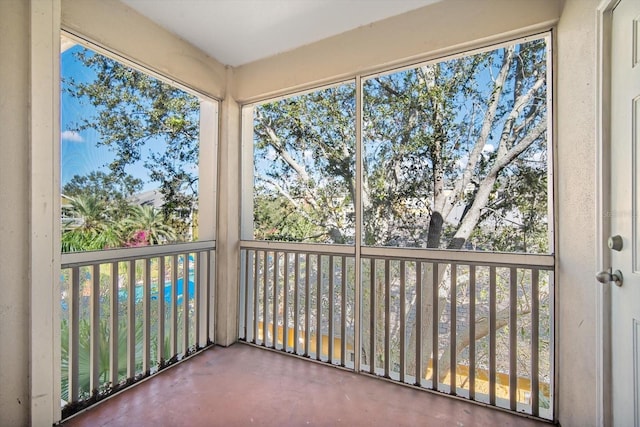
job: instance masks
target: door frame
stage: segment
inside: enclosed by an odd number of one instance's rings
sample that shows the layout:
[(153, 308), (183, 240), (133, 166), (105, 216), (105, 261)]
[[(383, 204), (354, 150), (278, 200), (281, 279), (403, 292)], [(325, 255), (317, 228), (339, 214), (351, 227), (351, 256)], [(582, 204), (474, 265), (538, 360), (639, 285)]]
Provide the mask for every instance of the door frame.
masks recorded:
[[(613, 10), (620, 0), (602, 0), (596, 11), (596, 78), (596, 160), (596, 239), (600, 242), (596, 246), (596, 272), (605, 270), (611, 267), (611, 255), (606, 243), (610, 233), (611, 217), (611, 205), (609, 197), (611, 190), (610, 168), (611, 154), (611, 139), (610, 135), (611, 125), (611, 46)], [(612, 353), (611, 338), (611, 287), (598, 283), (594, 276), (593, 285), (599, 287), (599, 299), (597, 303), (596, 355), (597, 367), (596, 377), (597, 413), (597, 426), (612, 426), (612, 380), (611, 357)]]

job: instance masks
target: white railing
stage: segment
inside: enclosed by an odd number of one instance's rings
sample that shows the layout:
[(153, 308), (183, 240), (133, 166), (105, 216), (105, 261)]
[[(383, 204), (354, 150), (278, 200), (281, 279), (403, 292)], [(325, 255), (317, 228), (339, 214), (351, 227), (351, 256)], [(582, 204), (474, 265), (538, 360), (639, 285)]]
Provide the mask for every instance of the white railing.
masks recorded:
[(215, 268), (215, 241), (204, 241), (191, 243), (63, 254), (61, 276), (61, 336), (62, 342), (61, 383), (64, 417), (140, 379), (155, 373), (167, 366), (213, 343), (213, 287)]
[(241, 247), (240, 319), (239, 338), (244, 341), (383, 377), (405, 384), (441, 392), (547, 419), (553, 419), (553, 301), (554, 257), (550, 255), (506, 254), (458, 251), (361, 247), (357, 263), (354, 247), (345, 246), (243, 241)]

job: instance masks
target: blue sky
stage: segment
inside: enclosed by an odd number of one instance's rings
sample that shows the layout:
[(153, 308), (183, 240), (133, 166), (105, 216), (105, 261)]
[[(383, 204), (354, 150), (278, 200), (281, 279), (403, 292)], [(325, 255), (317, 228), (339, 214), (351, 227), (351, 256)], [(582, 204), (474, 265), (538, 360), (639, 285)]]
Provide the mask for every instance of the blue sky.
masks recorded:
[[(77, 99), (62, 90), (61, 95), (61, 185), (63, 186), (71, 180), (74, 175), (85, 175), (93, 171), (101, 171), (108, 172), (108, 165), (115, 157), (108, 147), (98, 145), (100, 136), (96, 131), (89, 129), (78, 132), (74, 130), (85, 118), (89, 118), (95, 114), (96, 110), (89, 102)], [(76, 45), (61, 54), (61, 75), (62, 79), (72, 78), (79, 82), (91, 82), (97, 77), (92, 70), (85, 66), (74, 56), (74, 52), (84, 49), (82, 45)], [(158, 183), (149, 181), (148, 174), (141, 161), (135, 165), (127, 166), (126, 171), (135, 177), (144, 180), (143, 191), (158, 188)], [(158, 143), (154, 148), (159, 148), (162, 143)], [(150, 149), (155, 145), (150, 141)]]
[[(95, 131), (86, 130), (79, 133), (73, 130), (76, 124), (95, 111), (91, 105), (82, 105), (78, 99), (72, 97), (64, 91), (61, 94), (61, 182), (63, 186), (75, 175), (84, 175), (96, 170), (105, 170), (105, 165), (112, 156), (107, 147), (98, 147), (96, 143), (98, 136)], [(72, 54), (82, 48), (77, 45), (61, 54), (61, 75), (63, 79), (73, 78), (79, 81), (89, 81), (96, 76), (93, 72), (80, 64)]]

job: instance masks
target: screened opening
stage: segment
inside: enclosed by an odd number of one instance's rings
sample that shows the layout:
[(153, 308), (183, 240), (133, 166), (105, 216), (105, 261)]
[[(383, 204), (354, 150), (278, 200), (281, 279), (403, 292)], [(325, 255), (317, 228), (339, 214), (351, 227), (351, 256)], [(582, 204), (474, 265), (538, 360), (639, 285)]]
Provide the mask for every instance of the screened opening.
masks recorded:
[[(248, 342), (361, 371), (396, 381), (550, 419), (553, 412), (553, 305), (555, 260), (553, 254), (553, 173), (551, 141), (550, 36), (545, 34), (356, 78), (354, 82), (243, 106), (243, 176), (239, 338)], [(353, 263), (354, 269), (343, 271), (341, 266)]]
[[(251, 114), (252, 166), (244, 165), (252, 171), (253, 200), (244, 199), (245, 218), (253, 210), (252, 223), (244, 222), (243, 235), (258, 240), (329, 243), (355, 243), (356, 223), (360, 225), (359, 243), (364, 246), (385, 246), (545, 254), (553, 252), (552, 221), (552, 173), (548, 119), (550, 94), (547, 80), (549, 73), (548, 37), (523, 40), (497, 47), (362, 78), (362, 100), (361, 141), (356, 141), (356, 88), (353, 82), (245, 107)], [(361, 152), (362, 170), (360, 177), (356, 176), (356, 153)], [(362, 210), (355, 209), (356, 199), (361, 200)]]
[(399, 71), (367, 78), (363, 86), (363, 151), (364, 167), (362, 193), (364, 207), (362, 240), (364, 245), (460, 249), (506, 252), (549, 253), (552, 246), (549, 225), (548, 88), (547, 83), (548, 55), (547, 39), (541, 38), (441, 61), (426, 63)]
[(61, 216), (60, 323), (60, 392), (63, 417), (68, 416), (212, 344), (213, 336), (209, 324), (215, 269), (215, 180), (216, 174), (217, 102), (131, 65), (126, 60), (103, 54), (99, 47), (81, 44), (79, 40), (63, 35), (61, 61)]
[[(74, 252), (195, 241), (199, 239), (200, 172), (199, 165), (201, 149), (214, 147), (212, 138), (201, 131), (201, 119), (207, 122), (216, 120), (216, 103), (152, 76), (63, 36), (61, 60), (61, 160), (62, 252)], [(208, 111), (214, 111), (214, 115), (201, 117), (202, 106)], [(205, 188), (212, 187), (213, 183), (205, 183)]]
[(355, 84), (347, 83), (258, 105), (253, 110), (253, 237), (258, 240), (272, 240), (302, 242), (353, 244), (355, 232)]

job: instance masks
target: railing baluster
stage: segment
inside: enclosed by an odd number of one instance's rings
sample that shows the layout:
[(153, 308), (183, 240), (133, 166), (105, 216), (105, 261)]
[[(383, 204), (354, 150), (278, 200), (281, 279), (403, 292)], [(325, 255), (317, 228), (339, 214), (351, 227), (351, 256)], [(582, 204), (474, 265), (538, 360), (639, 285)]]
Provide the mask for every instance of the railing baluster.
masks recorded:
[(252, 341), (254, 344), (258, 344), (258, 335), (259, 313), (259, 301), (258, 297), (259, 293), (259, 267), (260, 253), (256, 249), (254, 256), (254, 268), (253, 289), (253, 334)]
[(95, 395), (100, 387), (99, 380), (100, 354), (100, 264), (92, 264), (92, 283), (90, 303), (90, 371), (90, 391), (91, 395)]
[(249, 312), (249, 308), (250, 292), (249, 292), (251, 280), (250, 274), (251, 268), (251, 259), (252, 250), (246, 250), (244, 254), (245, 265), (244, 284), (244, 318), (244, 326), (243, 330), (244, 336), (243, 338), (248, 342), (250, 342), (249, 335), (250, 324), (249, 321), (250, 317)]
[(135, 370), (136, 350), (136, 331), (135, 298), (136, 276), (135, 271), (136, 265), (136, 261), (132, 259), (128, 264), (128, 288), (127, 299), (128, 309), (127, 330), (128, 334), (127, 339), (127, 352), (128, 356), (127, 361), (127, 378), (134, 378), (136, 374)]
[(69, 332), (70, 330), (68, 357), (69, 357), (68, 379), (69, 383), (69, 402), (76, 402), (79, 398), (79, 355), (80, 351), (79, 340), (80, 308), (80, 270), (78, 266), (71, 268), (71, 294), (69, 312)]
[(532, 268), (532, 283), (531, 308), (532, 312), (531, 321), (532, 326), (531, 335), (531, 401), (532, 415), (539, 416), (539, 320), (540, 316), (539, 307), (539, 270), (536, 268)]
[(279, 252), (274, 251), (273, 262), (273, 275), (272, 298), (272, 324), (271, 328), (272, 340), (272, 347), (277, 350), (278, 344), (277, 345), (278, 338), (278, 292), (279, 270)]
[(341, 262), (341, 279), (340, 283), (341, 295), (341, 330), (340, 334), (341, 338), (341, 347), (340, 351), (341, 357), (341, 361), (340, 365), (344, 367), (346, 364), (347, 339), (346, 334), (346, 309), (347, 305), (346, 303), (347, 299), (346, 282), (347, 284), (346, 277), (347, 272), (346, 261), (346, 257), (342, 255)]
[(299, 330), (300, 326), (299, 313), (299, 286), (300, 276), (299, 272), (300, 268), (300, 254), (295, 252), (294, 279), (295, 284), (294, 287), (294, 301), (293, 305), (294, 309), (294, 327), (293, 334), (294, 332), (293, 353), (295, 354), (299, 354)]
[(269, 257), (269, 252), (264, 251), (263, 262), (263, 269), (262, 273), (263, 289), (262, 293), (263, 297), (262, 336), (262, 345), (267, 347), (267, 336), (268, 314), (268, 271), (269, 265), (268, 261)]
[(385, 291), (385, 315), (384, 360), (384, 375), (386, 378), (390, 378), (390, 308), (391, 303), (390, 296), (390, 266), (389, 259), (385, 259), (384, 269)]
[(110, 334), (109, 338), (110, 346), (110, 353), (109, 357), (110, 363), (110, 378), (111, 388), (117, 385), (119, 381), (118, 372), (118, 352), (119, 320), (119, 314), (118, 303), (119, 299), (118, 288), (118, 262), (111, 262), (110, 283)]
[(450, 360), (450, 394), (455, 395), (457, 386), (457, 365), (456, 350), (455, 352), (457, 341), (457, 264), (451, 264), (451, 280), (450, 284), (451, 288), (450, 321), (450, 344), (449, 346), (450, 350), (449, 354)]
[(370, 341), (369, 372), (375, 375), (375, 353), (376, 347), (375, 345), (377, 336), (376, 325), (377, 300), (375, 279), (376, 273), (376, 263), (374, 258), (370, 258), (370, 332), (369, 330)]
[(150, 298), (151, 276), (151, 259), (147, 257), (144, 261), (143, 292), (143, 360), (143, 364), (142, 369), (145, 376), (150, 373), (150, 316)]
[(269, 283), (269, 256), (270, 252), (265, 251), (263, 261), (265, 262), (262, 266), (262, 345), (266, 347), (267, 345), (267, 325), (269, 322), (269, 311), (267, 307), (269, 303), (269, 291), (268, 287)]
[(497, 345), (496, 336), (496, 316), (497, 312), (496, 289), (496, 266), (490, 266), (489, 300), (489, 380), (489, 398), (490, 404), (495, 406), (496, 400), (496, 379), (497, 375), (496, 362), (496, 349)]
[(509, 337), (509, 395), (510, 409), (514, 411), (517, 409), (517, 307), (517, 277), (518, 273), (517, 268), (513, 267), (510, 270), (510, 289), (509, 293), (510, 297)]
[(305, 338), (304, 356), (310, 357), (310, 315), (311, 308), (310, 293), (310, 262), (311, 258), (308, 252), (305, 256), (305, 326), (304, 330)]
[(189, 303), (189, 276), (190, 254), (185, 252), (182, 256), (183, 261), (182, 278), (183, 282), (182, 295), (183, 308), (182, 306), (183, 316), (183, 341), (182, 345), (183, 353), (183, 357), (187, 356), (189, 349), (189, 320), (190, 316)]
[(178, 353), (178, 306), (177, 302), (178, 294), (177, 290), (178, 284), (178, 255), (173, 255), (172, 260), (172, 283), (171, 296), (172, 294), (171, 302), (172, 306), (171, 313), (171, 354), (174, 358)]
[(469, 268), (469, 378), (469, 397), (471, 400), (475, 400), (475, 384), (476, 362), (476, 343), (475, 334), (476, 312), (476, 265), (470, 265)]
[(288, 351), (289, 347), (289, 338), (288, 340), (289, 335), (288, 331), (289, 327), (289, 318), (288, 314), (289, 310), (289, 300), (288, 296), (289, 290), (289, 258), (290, 254), (288, 252), (284, 252), (283, 279), (284, 280), (283, 285), (283, 349), (284, 351)]
[(243, 318), (239, 320), (242, 326), (239, 331), (239, 338), (249, 342), (249, 286), (250, 280), (249, 275), (250, 267), (249, 258), (250, 250), (247, 249), (240, 251), (241, 259), (244, 259), (244, 264), (241, 264), (244, 268), (243, 274), (240, 278), (240, 305), (241, 311), (239, 314)]
[(439, 368), (438, 364), (439, 358), (439, 283), (439, 263), (433, 263), (432, 266), (432, 336), (432, 355), (431, 359), (432, 369), (432, 389), (437, 390), (439, 389)]
[[(486, 261), (454, 255), (452, 262), (440, 257), (431, 258), (395, 257), (372, 251), (360, 259), (345, 254), (340, 247), (335, 251), (297, 249), (289, 244), (268, 246), (250, 245), (246, 257), (243, 303), (247, 329), (251, 323), (251, 311), (255, 314), (254, 329), (259, 330), (258, 322), (262, 316), (264, 335), (262, 345), (343, 366), (349, 365), (349, 321), (355, 322), (354, 341), (363, 343), (365, 348), (354, 346), (354, 351), (366, 358), (367, 372), (406, 383), (408, 375), (415, 374), (415, 385), (458, 395), (476, 400), (478, 389), (488, 390), (488, 404), (495, 406), (497, 401), (507, 401), (509, 410), (518, 410), (519, 383), (518, 370), (518, 334), (519, 280), (531, 277), (531, 359), (527, 362), (531, 368), (531, 408), (525, 407), (528, 414), (539, 416), (541, 380), (539, 354), (541, 328), (538, 324), (547, 312), (542, 310), (540, 299), (540, 269), (552, 271), (551, 265), (543, 261), (537, 266), (525, 263)], [(362, 273), (369, 269), (359, 283), (368, 294), (363, 302), (363, 293), (357, 291), (352, 302), (349, 287), (359, 285), (348, 275), (351, 258)], [(468, 375), (460, 365), (457, 346), (468, 339)], [(408, 308), (415, 295), (415, 341), (408, 341), (409, 315), (413, 316), (414, 307)], [(486, 330), (487, 351), (480, 353), (476, 337), (479, 325)], [(508, 343), (509, 355), (497, 347), (503, 336), (496, 328), (506, 323), (509, 333), (504, 334)], [(446, 335), (440, 335), (440, 312), (446, 308), (449, 323)], [(440, 276), (445, 276), (449, 290), (446, 300), (439, 295)], [(347, 308), (353, 303), (353, 313), (361, 312), (363, 305), (368, 311), (361, 320), (348, 315)], [(502, 367), (503, 361), (508, 362), (508, 389), (502, 385), (507, 376), (498, 371), (498, 361)], [(502, 297), (503, 280), (510, 273), (508, 300)], [(259, 290), (253, 295), (256, 307), (251, 307), (251, 273)], [(255, 266), (251, 264), (251, 250), (262, 251), (262, 259), (257, 254)], [(484, 281), (488, 274), (488, 291), (478, 289), (478, 280)], [(415, 358), (416, 369), (408, 374), (407, 366)], [(508, 303), (509, 320), (504, 317), (502, 307)], [(358, 320), (366, 322), (367, 327), (358, 330)], [(488, 295), (488, 313), (485, 314), (485, 291)], [(448, 348), (439, 360), (443, 342)], [(397, 328), (398, 344), (391, 339)], [(415, 344), (415, 353), (409, 353), (407, 349)], [(462, 301), (468, 301), (469, 307), (461, 307)], [(408, 286), (412, 286), (415, 279), (415, 293)], [(448, 376), (447, 382), (442, 383), (440, 379)], [(480, 365), (479, 357), (488, 365)], [(431, 372), (428, 382), (424, 375)], [(248, 342), (250, 332), (245, 332)], [(424, 347), (431, 349), (427, 355)], [(396, 279), (399, 287), (396, 295)], [(259, 305), (259, 297), (265, 297)]]
[(158, 260), (158, 325), (157, 338), (158, 342), (157, 347), (158, 361), (160, 368), (164, 367), (166, 361), (165, 346), (164, 347), (165, 339), (165, 325), (166, 315), (165, 292), (166, 261), (165, 256), (160, 256)]
[(206, 335), (207, 339), (207, 345), (215, 342), (215, 327), (216, 311), (215, 304), (216, 302), (215, 297), (216, 269), (215, 264), (216, 260), (215, 255), (215, 250), (210, 250), (207, 254), (207, 264), (206, 268), (207, 278), (206, 286), (207, 294), (205, 305), (206, 305), (206, 316), (205, 316), (207, 327)]
[(319, 253), (317, 256), (316, 273), (316, 342), (316, 359), (321, 361), (322, 347), (322, 327), (321, 323), (322, 317), (322, 312), (321, 314), (322, 306), (321, 304), (322, 300), (322, 257)]
[(330, 254), (329, 259), (329, 267), (328, 271), (329, 273), (328, 281), (329, 279), (328, 288), (329, 295), (328, 310), (328, 362), (333, 364), (334, 330), (333, 332), (334, 314), (334, 256)]
[(201, 258), (202, 252), (197, 252), (193, 254), (194, 256), (194, 296), (193, 301), (194, 313), (193, 318), (194, 326), (194, 349), (197, 350), (201, 347), (199, 341), (200, 325), (199, 321), (200, 309), (201, 287), (200, 272)]
[(400, 277), (400, 291), (399, 295), (400, 301), (400, 356), (399, 367), (400, 371), (399, 376), (399, 381), (404, 384), (405, 380), (405, 367), (406, 357), (405, 353), (406, 345), (405, 341), (406, 333), (406, 269), (405, 260), (400, 260), (400, 269), (399, 273)]
[(415, 328), (416, 329), (415, 336), (416, 341), (415, 348), (415, 386), (422, 386), (422, 380), (424, 377), (424, 373), (422, 361), (422, 312), (423, 298), (422, 275), (422, 262), (415, 260), (415, 282), (416, 304), (416, 310), (415, 315), (416, 319)]
[[(68, 301), (69, 309), (68, 345), (63, 350), (67, 352), (68, 373), (62, 380), (68, 382), (68, 392), (61, 396), (69, 402), (76, 402), (98, 394), (110, 393), (121, 384), (120, 366), (126, 366), (126, 380), (127, 384), (154, 373), (164, 367), (167, 355), (164, 344), (167, 333), (167, 307), (165, 299), (165, 278), (168, 272), (166, 257), (171, 257), (172, 287), (171, 336), (172, 357), (177, 355), (177, 318), (179, 313), (177, 299), (178, 277), (183, 281), (183, 303), (179, 307), (183, 310), (184, 318), (182, 346), (185, 356), (193, 348), (198, 349), (204, 329), (202, 321), (209, 322), (209, 307), (204, 305), (203, 279), (209, 281), (209, 271), (204, 269), (203, 251), (213, 254), (213, 250), (200, 243), (190, 245), (194, 251), (180, 252), (159, 248), (157, 253), (132, 249), (132, 256), (116, 256), (99, 253), (92, 259), (86, 254), (64, 254), (61, 269), (70, 271), (69, 297), (64, 297), (63, 302)], [(87, 343), (80, 343), (81, 321), (88, 326)], [(87, 374), (89, 384), (80, 390), (80, 376)], [(125, 348), (118, 338), (126, 333), (126, 356), (120, 357)], [(88, 360), (88, 365), (81, 373), (79, 360)], [(157, 307), (152, 291), (157, 284)], [(193, 295), (190, 299), (189, 284), (192, 277)], [(126, 299), (120, 295), (124, 292), (126, 282)], [(151, 348), (153, 340), (158, 347)], [(81, 344), (86, 353), (82, 355)], [(182, 263), (182, 274), (178, 272)]]

